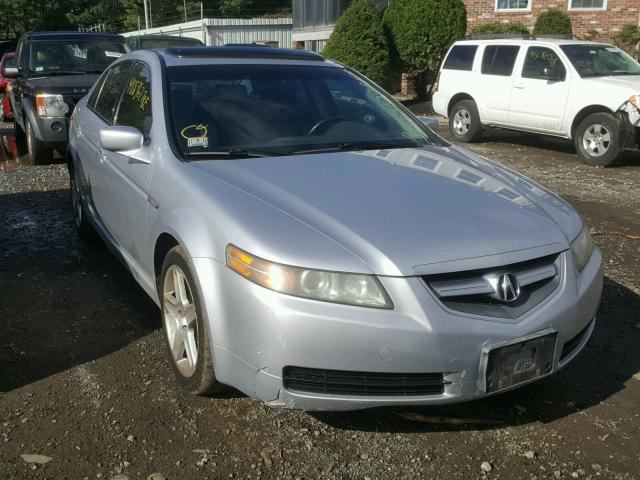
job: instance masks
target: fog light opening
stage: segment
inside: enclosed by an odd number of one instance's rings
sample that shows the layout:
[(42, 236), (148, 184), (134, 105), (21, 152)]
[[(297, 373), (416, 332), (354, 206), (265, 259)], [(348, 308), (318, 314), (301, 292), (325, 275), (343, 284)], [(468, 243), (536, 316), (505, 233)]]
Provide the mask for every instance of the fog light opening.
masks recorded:
[(63, 127), (61, 123), (59, 122), (53, 122), (51, 125), (51, 129), (56, 132), (61, 132), (63, 129)]

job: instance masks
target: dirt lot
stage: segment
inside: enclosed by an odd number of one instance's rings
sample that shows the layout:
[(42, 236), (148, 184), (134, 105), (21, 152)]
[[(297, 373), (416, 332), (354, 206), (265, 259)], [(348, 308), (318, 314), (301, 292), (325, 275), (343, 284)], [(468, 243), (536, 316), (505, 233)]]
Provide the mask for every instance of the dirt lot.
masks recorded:
[[(535, 136), (493, 131), (470, 148), (527, 175), (558, 192), (576, 207), (590, 227), (605, 257), (606, 286), (594, 336), (582, 355), (556, 376), (491, 399), (451, 407), (373, 410), (353, 413), (314, 414), (273, 410), (234, 392), (218, 398), (196, 398), (179, 391), (166, 361), (158, 310), (104, 246), (80, 242), (72, 228), (65, 166), (15, 167), (0, 174), (0, 479), (148, 479), (159, 479), (244, 478), (411, 479), (496, 478), (505, 479), (640, 478), (640, 241), (636, 237), (640, 235), (640, 155), (630, 156), (617, 168), (599, 169), (583, 166), (566, 143)], [(47, 464), (27, 463), (22, 454), (38, 454), (52, 458)], [(453, 418), (461, 425), (438, 423)]]

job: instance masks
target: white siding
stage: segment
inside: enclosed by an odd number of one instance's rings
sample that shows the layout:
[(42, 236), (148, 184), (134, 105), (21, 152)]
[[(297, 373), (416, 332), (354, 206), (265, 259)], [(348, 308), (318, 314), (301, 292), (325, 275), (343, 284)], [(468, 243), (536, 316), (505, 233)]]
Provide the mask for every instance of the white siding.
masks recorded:
[(291, 48), (292, 18), (225, 19), (205, 18), (203, 22), (199, 20), (187, 22), (155, 28), (138, 30), (122, 33), (125, 37), (150, 34), (159, 34), (183, 36), (198, 39), (209, 45), (223, 45), (233, 43), (276, 42), (279, 48)]

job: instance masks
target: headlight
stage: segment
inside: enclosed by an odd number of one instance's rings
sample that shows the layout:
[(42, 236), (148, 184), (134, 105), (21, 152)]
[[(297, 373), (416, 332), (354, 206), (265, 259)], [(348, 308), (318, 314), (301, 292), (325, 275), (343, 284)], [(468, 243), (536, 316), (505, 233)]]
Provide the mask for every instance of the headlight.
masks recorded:
[(322, 301), (375, 308), (392, 309), (393, 305), (378, 279), (372, 275), (335, 272), (303, 268), (273, 263), (255, 256), (230, 244), (226, 250), (226, 256), (227, 266), (249, 280), (266, 288), (290, 295)]
[(38, 116), (45, 117), (64, 117), (69, 110), (69, 106), (65, 103), (62, 95), (37, 93), (36, 96), (36, 112)]
[(583, 226), (582, 230), (578, 236), (573, 242), (571, 246), (571, 250), (578, 273), (583, 270), (591, 257), (593, 249), (593, 243), (591, 235), (587, 226)]
[(640, 95), (632, 95), (628, 100), (630, 104), (637, 108), (638, 109), (640, 109)]

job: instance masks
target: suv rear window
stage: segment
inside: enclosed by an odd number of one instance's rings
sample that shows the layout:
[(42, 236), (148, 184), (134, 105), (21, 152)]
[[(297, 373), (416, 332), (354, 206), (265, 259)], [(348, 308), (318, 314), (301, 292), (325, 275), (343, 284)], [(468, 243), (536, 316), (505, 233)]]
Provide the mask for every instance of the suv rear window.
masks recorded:
[(477, 45), (457, 45), (452, 48), (443, 65), (443, 69), (460, 70), (465, 70), (469, 71), (472, 70), (473, 63), (476, 51), (477, 51)]
[(489, 45), (485, 47), (483, 57), (481, 71), (482, 74), (505, 76), (511, 76), (516, 59), (520, 46), (498, 45)]

